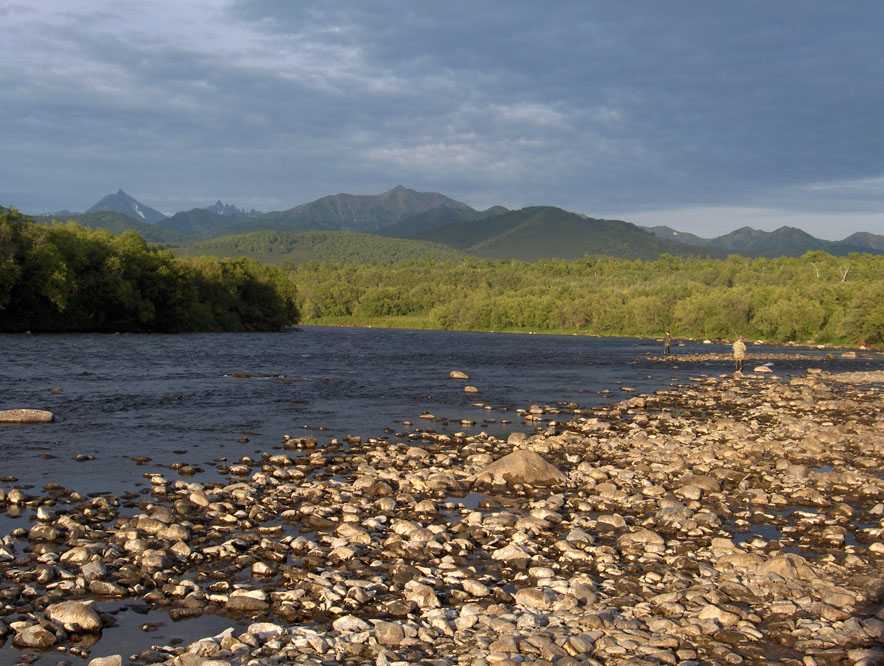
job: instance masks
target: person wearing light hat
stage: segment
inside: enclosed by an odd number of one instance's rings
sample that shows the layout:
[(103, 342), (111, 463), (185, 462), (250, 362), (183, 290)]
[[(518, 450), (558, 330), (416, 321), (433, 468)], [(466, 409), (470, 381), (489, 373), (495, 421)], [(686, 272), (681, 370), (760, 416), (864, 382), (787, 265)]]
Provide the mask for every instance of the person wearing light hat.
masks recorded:
[(735, 372), (741, 372), (746, 354), (747, 347), (742, 336), (740, 336), (733, 344), (733, 356), (735, 364)]

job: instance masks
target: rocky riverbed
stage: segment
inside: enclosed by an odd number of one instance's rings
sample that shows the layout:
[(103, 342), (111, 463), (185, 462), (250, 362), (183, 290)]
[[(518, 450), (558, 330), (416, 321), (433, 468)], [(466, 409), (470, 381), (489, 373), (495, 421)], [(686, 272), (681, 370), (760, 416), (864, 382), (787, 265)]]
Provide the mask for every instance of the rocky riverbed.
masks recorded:
[[(826, 352), (779, 352), (767, 350), (759, 350), (750, 348), (747, 352), (746, 365), (777, 362), (808, 362), (820, 364), (826, 364), (832, 362), (881, 361), (884, 357), (879, 351), (846, 351), (830, 350)], [(732, 351), (695, 352), (682, 353), (678, 351), (665, 355), (647, 355), (646, 360), (656, 363), (678, 364), (685, 363), (724, 363), (733, 361)]]
[[(593, 410), (536, 405), (521, 411), (522, 431), (506, 438), (433, 433), (429, 417), (421, 430), (320, 443), (308, 438), (284, 438), (277, 451), (224, 464), (225, 483), (199, 484), (190, 477), (149, 473), (150, 494), (84, 496), (49, 484), (39, 496), (8, 488), (0, 494), (0, 508), (27, 511), (34, 520), (0, 540), (0, 639), (15, 645), (23, 662), (55, 650), (55, 661), (94, 658), (102, 666), (126, 661), (210, 666), (271, 663), (348, 664), (691, 664), (696, 663), (875, 664), (884, 658), (884, 415), (880, 385), (842, 382), (817, 370), (785, 382), (774, 375), (710, 378)], [(188, 644), (170, 644), (116, 657), (101, 651), (100, 633), (115, 631), (114, 605), (129, 604), (187, 622), (196, 617), (229, 619), (230, 629)]]

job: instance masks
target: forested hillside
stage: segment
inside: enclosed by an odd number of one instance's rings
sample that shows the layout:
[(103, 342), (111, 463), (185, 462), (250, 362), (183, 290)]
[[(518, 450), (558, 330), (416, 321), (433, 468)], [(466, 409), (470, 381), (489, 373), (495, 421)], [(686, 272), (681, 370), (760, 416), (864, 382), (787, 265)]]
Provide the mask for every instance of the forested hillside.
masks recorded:
[(176, 240), (176, 236), (159, 225), (135, 220), (122, 213), (111, 211), (99, 211), (76, 214), (69, 214), (63, 217), (43, 216), (35, 217), (34, 221), (42, 223), (55, 224), (62, 222), (73, 222), (81, 226), (92, 229), (102, 229), (117, 235), (126, 231), (134, 231), (148, 242), (157, 243), (164, 243)]
[(294, 284), (280, 270), (248, 260), (178, 259), (167, 250), (149, 246), (132, 230), (116, 236), (102, 230), (92, 230), (73, 224), (36, 224), (14, 211), (0, 210), (0, 331), (149, 331), (276, 330), (298, 322)]
[(449, 247), (433, 243), (344, 231), (324, 231), (290, 232), (263, 231), (222, 237), (183, 245), (175, 249), (176, 253), (191, 256), (246, 257), (273, 264), (298, 264), (311, 261), (322, 262), (384, 263), (431, 259), (438, 260), (449, 260), (461, 257), (461, 253)]
[(416, 234), (415, 238), (450, 245), (472, 255), (488, 258), (533, 260), (554, 258), (575, 259), (588, 255), (602, 255), (644, 259), (652, 259), (664, 254), (695, 256), (714, 256), (721, 254), (715, 250), (690, 246), (658, 238), (652, 233), (628, 222), (590, 218), (555, 207), (537, 206), (506, 212), (484, 219), (461, 221), (431, 228), (427, 231)]
[(799, 258), (765, 259), (731, 257), (725, 260), (665, 257), (652, 261), (594, 257), (571, 261), (556, 260), (535, 262), (470, 260), (444, 263), (412, 263), (395, 266), (305, 265), (295, 272), (302, 312), (307, 320), (315, 322), (397, 324), (455, 329), (495, 330), (578, 331), (601, 335), (657, 336), (671, 326), (674, 336), (728, 338), (739, 335), (779, 342), (796, 341), (884, 344), (884, 257), (865, 255), (838, 258), (818, 252)]

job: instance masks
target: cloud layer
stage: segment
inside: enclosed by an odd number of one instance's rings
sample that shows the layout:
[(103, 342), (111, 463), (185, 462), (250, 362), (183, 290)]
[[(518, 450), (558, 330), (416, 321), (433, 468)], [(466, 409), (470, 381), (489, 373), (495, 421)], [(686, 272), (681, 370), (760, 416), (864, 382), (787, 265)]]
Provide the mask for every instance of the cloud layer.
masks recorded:
[(28, 210), (81, 209), (119, 186), (161, 210), (178, 210), (222, 199), (247, 207), (280, 208), (337, 191), (376, 192), (398, 183), (446, 192), (477, 206), (549, 203), (593, 214), (668, 221), (689, 231), (712, 234), (754, 219), (766, 229), (784, 220), (834, 238), (861, 220), (868, 230), (884, 233), (884, 88), (879, 86), (884, 5), (858, 0), (847, 7), (831, 2), (560, 2), (550, 6), (540, 3), (276, 2), (48, 0), (29, 3), (0, 1), (6, 56), (0, 60), (0, 145), (4, 146), (0, 201)]

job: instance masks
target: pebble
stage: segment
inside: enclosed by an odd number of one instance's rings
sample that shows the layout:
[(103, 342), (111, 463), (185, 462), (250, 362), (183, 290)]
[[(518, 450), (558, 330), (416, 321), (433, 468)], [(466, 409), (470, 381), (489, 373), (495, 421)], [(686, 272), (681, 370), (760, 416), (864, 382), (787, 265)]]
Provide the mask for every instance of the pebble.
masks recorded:
[[(206, 614), (229, 616), (231, 630), (195, 641), (158, 646), (139, 655), (141, 662), (206, 666), (281, 663), (328, 664), (646, 664), (765, 663), (775, 656), (782, 663), (875, 663), (884, 639), (884, 622), (873, 595), (884, 568), (884, 436), (881, 391), (818, 371), (786, 380), (770, 373), (708, 378), (590, 409), (564, 404), (535, 404), (511, 413), (522, 429), (506, 437), (421, 430), (320, 442), (289, 437), (272, 453), (219, 462), (219, 483), (149, 472), (144, 495), (83, 497), (59, 487), (0, 490), (0, 508), (22, 514), (33, 509), (32, 524), (0, 539), (0, 634), (21, 649), (61, 649), (86, 657), (91, 643), (81, 635), (112, 631), (113, 621), (83, 599), (122, 598), (179, 619)], [(118, 655), (91, 660), (97, 666), (123, 663)], [(196, 465), (175, 464), (179, 473)]]

